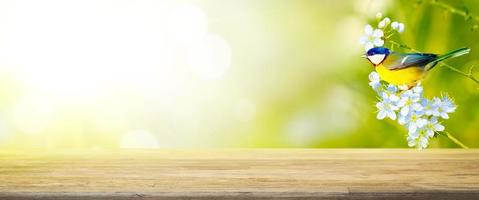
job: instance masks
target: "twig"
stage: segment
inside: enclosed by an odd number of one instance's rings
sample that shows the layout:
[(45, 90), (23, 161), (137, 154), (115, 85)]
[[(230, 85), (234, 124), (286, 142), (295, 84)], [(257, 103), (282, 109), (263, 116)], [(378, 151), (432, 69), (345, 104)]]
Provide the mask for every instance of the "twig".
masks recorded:
[(466, 21), (472, 19), (478, 22), (479, 22), (479, 16), (474, 15), (470, 14), (468, 10), (461, 10), (454, 7), (443, 2), (441, 2), (437, 0), (431, 0), (430, 3), (430, 4), (444, 9), (452, 13), (460, 15), (464, 17)]
[[(468, 74), (448, 64), (441, 61), (440, 63), (439, 61), (440, 66), (443, 66), (467, 78), (468, 78), (473, 81), (477, 84), (479, 84), (479, 80), (474, 77), (472, 71), (472, 70), (474, 67), (472, 66)], [(410, 50), (416, 52), (420, 53), (421, 52), (408, 46), (391, 40), (389, 40), (390, 43), (398, 46), (402, 48)]]
[(441, 131), (443, 132), (439, 132), (439, 133), (444, 135), (450, 139), (452, 141), (459, 146), (464, 149), (469, 149), (469, 147), (468, 147), (461, 142), (456, 138), (450, 134), (450, 133), (446, 131)]
[[(457, 69), (458, 68), (452, 67), (452, 66), (442, 62), (440, 62), (438, 63), (442, 66), (444, 66), (455, 72), (460, 74), (470, 79), (478, 84), (479, 84), (479, 80), (476, 79), (472, 74), (472, 70), (468, 73), (466, 73), (462, 71)], [(471, 68), (473, 68), (472, 66)]]

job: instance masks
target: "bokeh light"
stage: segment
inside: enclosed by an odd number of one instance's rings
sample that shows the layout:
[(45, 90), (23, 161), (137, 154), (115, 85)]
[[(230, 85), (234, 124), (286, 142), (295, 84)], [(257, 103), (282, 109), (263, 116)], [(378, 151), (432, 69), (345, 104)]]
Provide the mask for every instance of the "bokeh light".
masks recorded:
[(226, 41), (220, 37), (215, 35), (205, 35), (202, 40), (195, 44), (189, 49), (188, 54), (188, 62), (192, 71), (196, 75), (201, 79), (206, 80), (214, 80), (219, 78), (226, 73), (231, 64), (231, 49)]
[[(471, 31), (472, 25), (461, 18), (424, 3), (374, 0), (370, 1), (352, 0), (339, 1), (315, 0), (296, 1), (250, 0), (217, 1), (201, 0), (146, 0), (130, 1), (94, 0), (74, 1), (52, 0), (0, 0), (0, 125), (0, 148), (164, 148), (187, 147), (406, 147), (402, 129), (384, 121), (375, 121), (374, 94), (367, 86), (367, 75), (373, 68), (360, 57), (364, 50), (358, 42), (365, 23), (374, 23), (375, 12), (381, 12), (405, 23), (408, 30), (404, 35), (404, 42), (421, 50), (441, 53), (449, 49), (465, 46), (476, 49), (477, 30)], [(476, 146), (479, 115), (473, 105), (478, 101), (476, 86), (437, 67), (424, 85), (427, 91), (436, 96), (442, 91), (447, 91), (456, 98), (459, 107), (446, 126), (470, 141), (469, 146)], [(457, 66), (467, 66), (476, 63), (476, 53), (450, 61)], [(479, 13), (476, 1), (464, 1), (471, 13)], [(442, 140), (431, 146), (449, 147), (454, 145)], [(431, 22), (440, 19), (441, 25)]]

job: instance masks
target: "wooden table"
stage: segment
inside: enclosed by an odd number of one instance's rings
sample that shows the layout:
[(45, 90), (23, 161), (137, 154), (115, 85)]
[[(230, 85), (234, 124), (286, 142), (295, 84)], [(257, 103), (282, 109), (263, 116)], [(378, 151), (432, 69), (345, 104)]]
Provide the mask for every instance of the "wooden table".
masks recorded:
[(159, 150), (102, 151), (41, 152), (12, 152), (0, 151), (0, 199), (163, 199), (342, 199), (479, 199), (479, 150), (440, 149), (420, 151), (412, 149), (237, 149), (215, 150)]

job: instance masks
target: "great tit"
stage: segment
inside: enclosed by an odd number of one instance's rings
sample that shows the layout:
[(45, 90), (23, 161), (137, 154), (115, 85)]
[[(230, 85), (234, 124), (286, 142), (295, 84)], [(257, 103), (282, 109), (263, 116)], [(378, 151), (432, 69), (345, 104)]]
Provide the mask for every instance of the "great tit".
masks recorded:
[(406, 85), (413, 86), (418, 81), (422, 79), (426, 73), (430, 70), (439, 62), (448, 58), (457, 57), (470, 53), (470, 48), (461, 48), (442, 55), (427, 53), (399, 53), (391, 51), (387, 48), (383, 47), (376, 47), (368, 50), (366, 54), (363, 57), (367, 58), (374, 66), (381, 79), (389, 83), (397, 85)]

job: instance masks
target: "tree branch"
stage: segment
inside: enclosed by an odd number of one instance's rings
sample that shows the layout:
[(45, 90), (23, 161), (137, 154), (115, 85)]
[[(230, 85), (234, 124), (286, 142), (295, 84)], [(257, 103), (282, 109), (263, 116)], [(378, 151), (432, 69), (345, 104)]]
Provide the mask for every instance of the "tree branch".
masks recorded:
[(459, 146), (464, 149), (469, 149), (469, 147), (468, 147), (461, 142), (451, 134), (450, 133), (446, 131), (443, 131), (438, 133), (444, 135), (447, 137), (452, 141)]

